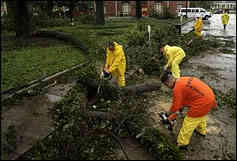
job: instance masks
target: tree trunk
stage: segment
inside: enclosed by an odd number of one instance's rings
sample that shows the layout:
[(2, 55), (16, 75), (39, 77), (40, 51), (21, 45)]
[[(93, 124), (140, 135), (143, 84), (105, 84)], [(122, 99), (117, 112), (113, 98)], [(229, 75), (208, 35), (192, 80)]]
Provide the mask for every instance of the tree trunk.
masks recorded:
[(48, 14), (49, 18), (52, 18), (53, 10), (52, 12), (53, 8), (53, 1), (51, 0), (47, 0), (47, 6)]
[(17, 0), (16, 3), (16, 37), (18, 38), (22, 38), (29, 37), (31, 36), (32, 28), (32, 2), (24, 0), (25, 1), (21, 0), (22, 1)]
[(95, 1), (96, 3), (96, 24), (100, 25), (104, 25), (105, 24), (104, 13), (104, 1)]
[(136, 1), (136, 15), (137, 19), (140, 19), (142, 16), (141, 8), (141, 4), (140, 1)]
[[(140, 84), (132, 85), (121, 88), (115, 88), (114, 86), (106, 84), (109, 86), (106, 91), (106, 93), (114, 93), (114, 91), (110, 91), (111, 89), (114, 90), (119, 90), (124, 93), (122, 94), (131, 95), (138, 95), (146, 92), (150, 92), (158, 90), (161, 88), (161, 83), (159, 82), (149, 81), (149, 80), (144, 83)], [(84, 82), (79, 82), (81, 83), (88, 87), (92, 89), (97, 89), (98, 85), (99, 85), (97, 81), (87, 78), (89, 79), (82, 81)], [(103, 86), (103, 85), (104, 84), (100, 85)]]
[(80, 48), (81, 50), (87, 54), (89, 53), (88, 48), (85, 46), (83, 44), (77, 37), (77, 39), (73, 38), (72, 34), (68, 33), (66, 33), (55, 31), (36, 31), (38, 32), (34, 32), (33, 36), (43, 37), (47, 37), (54, 38), (68, 42), (69, 42), (76, 47)]

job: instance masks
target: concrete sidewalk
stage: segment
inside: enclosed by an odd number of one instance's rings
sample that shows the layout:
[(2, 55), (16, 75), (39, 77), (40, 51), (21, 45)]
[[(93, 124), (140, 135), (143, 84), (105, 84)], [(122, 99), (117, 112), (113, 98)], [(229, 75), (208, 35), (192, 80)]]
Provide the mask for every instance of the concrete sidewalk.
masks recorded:
[[(1, 129), (2, 139), (2, 155), (1, 159), (13, 160), (18, 158), (21, 155), (28, 150), (39, 140), (41, 140), (50, 134), (53, 130), (53, 123), (48, 112), (50, 108), (52, 108), (55, 104), (57, 102), (61, 101), (62, 99), (67, 93), (76, 84), (75, 82), (70, 84), (57, 84), (53, 87), (49, 88), (46, 94), (29, 97), (24, 97), (20, 103), (12, 105), (10, 109), (2, 114), (1, 121), (2, 131)], [(4, 153), (3, 149), (11, 148), (14, 147), (8, 154), (6, 152)]]

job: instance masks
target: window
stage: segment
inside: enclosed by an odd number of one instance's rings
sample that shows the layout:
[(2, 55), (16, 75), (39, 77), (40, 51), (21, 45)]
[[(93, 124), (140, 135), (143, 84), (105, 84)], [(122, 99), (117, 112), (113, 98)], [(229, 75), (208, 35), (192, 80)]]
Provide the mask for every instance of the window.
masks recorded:
[(181, 1), (177, 1), (177, 10), (181, 9), (183, 4), (183, 2)]
[(128, 15), (130, 8), (128, 3), (123, 3), (122, 9), (123, 15)]
[(160, 13), (162, 9), (161, 6), (161, 2), (156, 2), (155, 5), (155, 11), (159, 12)]
[(182, 9), (181, 12), (186, 12), (186, 9)]

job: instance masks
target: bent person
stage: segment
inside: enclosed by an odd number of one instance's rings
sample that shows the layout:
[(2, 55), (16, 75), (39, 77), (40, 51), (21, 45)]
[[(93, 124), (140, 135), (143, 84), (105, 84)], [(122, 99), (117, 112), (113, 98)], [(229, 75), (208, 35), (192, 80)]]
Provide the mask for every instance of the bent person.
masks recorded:
[[(202, 136), (206, 136), (206, 117), (212, 108), (216, 107), (216, 101), (215, 96), (211, 88), (206, 84), (197, 78), (193, 77), (181, 77), (177, 79), (173, 77), (166, 72), (161, 78), (162, 83), (163, 83), (169, 88), (173, 90), (173, 103), (169, 110), (168, 115), (173, 117), (182, 107), (188, 107), (189, 109), (185, 117), (181, 128), (177, 138), (177, 144), (180, 149), (187, 148), (190, 142), (191, 137), (194, 131), (198, 134)], [(169, 121), (170, 120), (174, 119), (169, 117)]]
[(180, 76), (180, 70), (179, 65), (183, 59), (186, 55), (182, 48), (176, 46), (172, 46), (166, 45), (160, 48), (160, 51), (163, 52), (163, 55), (166, 56), (167, 60), (167, 64), (164, 66), (164, 70), (168, 70), (166, 69), (171, 68), (171, 71), (174, 78), (179, 78)]
[(120, 87), (124, 87), (125, 85), (125, 78), (126, 64), (126, 60), (125, 55), (123, 49), (123, 47), (116, 42), (110, 42), (109, 41), (108, 46), (106, 49), (106, 63), (104, 69), (105, 72), (111, 74), (117, 81), (118, 86)]

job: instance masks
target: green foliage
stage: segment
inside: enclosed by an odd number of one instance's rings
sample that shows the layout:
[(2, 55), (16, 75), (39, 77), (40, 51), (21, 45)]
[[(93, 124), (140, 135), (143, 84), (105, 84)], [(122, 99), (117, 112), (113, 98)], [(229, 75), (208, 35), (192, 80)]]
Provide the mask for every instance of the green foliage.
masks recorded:
[(83, 15), (75, 17), (75, 21), (79, 22), (79, 24), (94, 24), (95, 22), (95, 17), (92, 15)]
[(220, 108), (226, 107), (234, 109), (235, 111), (233, 114), (233, 118), (234, 116), (236, 119), (236, 89), (232, 88), (226, 93), (221, 92), (223, 91), (218, 90), (214, 90), (214, 94), (215, 94), (218, 106)]
[(2, 31), (6, 31), (10, 32), (15, 31), (16, 25), (14, 20), (10, 18), (11, 17), (5, 14), (1, 17), (1, 29)]
[(18, 87), (24, 85), (29, 82), (40, 78), (66, 69), (83, 62), (84, 58), (77, 50), (71, 47), (65, 46), (60, 47), (38, 48), (27, 48), (20, 50), (8, 52), (4, 52), (1, 59), (2, 73), (1, 82), (2, 90), (6, 90), (12, 88)]
[(17, 142), (17, 136), (16, 127), (12, 125), (10, 125), (7, 130), (3, 133), (2, 138), (2, 146), (1, 148), (3, 156), (2, 155), (1, 159), (7, 159), (8, 155), (16, 150), (17, 146), (16, 144)]
[(155, 159), (160, 160), (180, 160), (184, 159), (184, 156), (175, 145), (171, 144), (169, 140), (162, 135), (157, 129), (151, 128), (147, 128), (144, 133), (142, 137), (139, 140), (142, 145), (144, 145), (146, 150), (152, 154)]
[(111, 136), (105, 133), (101, 127), (105, 122), (97, 120), (91, 120), (85, 116), (82, 109), (86, 100), (85, 95), (87, 93), (86, 88), (79, 84), (69, 92), (66, 97), (59, 103), (50, 109), (50, 113), (54, 122), (54, 126), (55, 132), (54, 132), (41, 142), (39, 142), (29, 151), (20, 159), (61, 159), (84, 160), (116, 159), (113, 149), (116, 148), (116, 144)]
[(35, 16), (32, 20), (32, 26), (33, 30), (37, 30), (37, 29), (50, 27), (61, 26), (69, 26), (70, 24), (70, 20), (68, 19), (57, 18), (51, 19), (47, 17)]
[(175, 14), (172, 13), (170, 8), (164, 7), (163, 6), (163, 10), (162, 13), (159, 12), (154, 9), (153, 9), (149, 12), (149, 16), (154, 18), (161, 19), (166, 19), (171, 18), (171, 19), (175, 18)]

